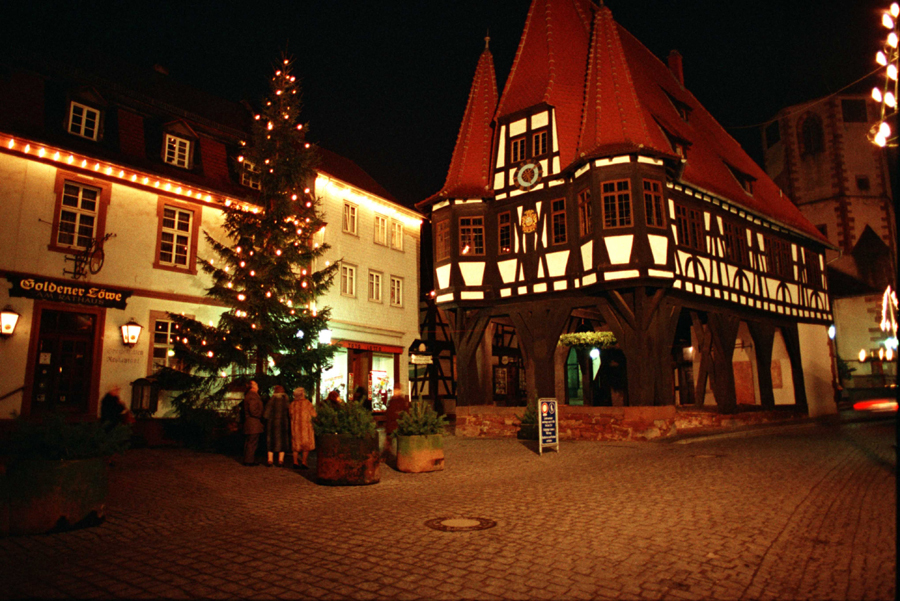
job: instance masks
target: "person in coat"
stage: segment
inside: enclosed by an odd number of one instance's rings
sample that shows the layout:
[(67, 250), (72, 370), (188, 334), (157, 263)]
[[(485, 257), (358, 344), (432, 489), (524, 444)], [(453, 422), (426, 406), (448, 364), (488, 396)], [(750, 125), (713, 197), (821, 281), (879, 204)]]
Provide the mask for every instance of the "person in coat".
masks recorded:
[[(302, 467), (304, 469), (308, 468), (308, 453), (315, 448), (315, 441), (312, 420), (317, 414), (315, 408), (306, 396), (305, 388), (299, 387), (293, 390), (294, 399), (289, 408), (290, 414), (293, 462), (294, 468)], [(298, 454), (302, 459), (302, 463), (298, 464)]]
[(267, 467), (273, 466), (274, 456), (277, 452), (277, 466), (283, 467), (285, 453), (288, 447), (291, 433), (289, 409), (289, 399), (282, 386), (276, 385), (272, 396), (266, 405), (263, 416), (266, 421), (267, 443)]
[(263, 425), (261, 419), (263, 412), (263, 404), (258, 392), (258, 386), (255, 381), (251, 381), (248, 389), (244, 396), (243, 404), (244, 418), (244, 433), (245, 437), (244, 452), (244, 458), (243, 465), (248, 466), (258, 465), (255, 458), (260, 434), (264, 431)]
[(403, 392), (401, 388), (395, 388), (392, 396), (388, 403), (386, 412), (385, 431), (388, 437), (397, 429), (399, 415), (403, 412), (408, 410), (410, 406), (410, 402), (408, 398)]

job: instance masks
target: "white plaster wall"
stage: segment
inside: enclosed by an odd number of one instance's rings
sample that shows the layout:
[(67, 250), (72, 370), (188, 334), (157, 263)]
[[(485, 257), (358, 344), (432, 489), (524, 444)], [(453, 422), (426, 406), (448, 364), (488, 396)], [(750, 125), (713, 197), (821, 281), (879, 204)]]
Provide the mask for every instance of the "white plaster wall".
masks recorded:
[[(343, 260), (357, 267), (356, 297), (343, 296), (340, 291), (340, 271), (336, 273), (334, 281), (328, 292), (318, 300), (318, 307), (331, 307), (331, 327), (334, 339), (344, 339), (403, 347), (399, 385), (408, 390), (408, 347), (418, 336), (418, 330), (420, 227), (404, 223), (403, 251), (374, 243), (375, 209), (349, 198), (358, 208), (357, 235), (342, 232), (342, 220), (346, 186), (336, 179), (337, 191), (333, 186), (317, 185), (316, 193), (321, 201), (321, 210), (327, 223), (323, 239), (331, 248), (321, 260), (333, 263)], [(382, 272), (382, 303), (368, 301), (368, 274), (370, 269)], [(391, 275), (403, 278), (403, 307), (393, 307), (390, 303), (390, 279)], [(396, 206), (387, 200), (371, 197), (372, 201), (387, 207)], [(389, 214), (379, 210), (380, 216)]]
[(810, 416), (815, 417), (837, 413), (837, 407), (834, 401), (834, 392), (832, 381), (831, 361), (828, 350), (827, 326), (798, 323), (798, 332), (802, 366), (808, 406)]

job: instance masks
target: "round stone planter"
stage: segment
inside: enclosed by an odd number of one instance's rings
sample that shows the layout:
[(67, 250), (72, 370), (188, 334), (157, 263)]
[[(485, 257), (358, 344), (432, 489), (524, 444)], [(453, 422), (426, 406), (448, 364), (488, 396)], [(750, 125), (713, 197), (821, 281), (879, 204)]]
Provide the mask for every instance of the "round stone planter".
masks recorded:
[(381, 454), (377, 435), (362, 438), (336, 434), (324, 434), (316, 437), (316, 475), (318, 483), (328, 485), (362, 485), (378, 483), (380, 479)]
[(64, 461), (38, 460), (22, 460), (12, 464), (4, 477), (5, 481), (0, 488), (3, 492), (3, 513), (8, 515), (8, 533), (12, 535), (37, 534), (49, 531), (60, 525), (74, 526), (92, 514), (103, 519), (108, 491), (108, 458), (94, 458), (89, 459)]
[(397, 455), (396, 460), (398, 470), (403, 472), (417, 473), (444, 470), (443, 436), (440, 434), (430, 435), (396, 436)]

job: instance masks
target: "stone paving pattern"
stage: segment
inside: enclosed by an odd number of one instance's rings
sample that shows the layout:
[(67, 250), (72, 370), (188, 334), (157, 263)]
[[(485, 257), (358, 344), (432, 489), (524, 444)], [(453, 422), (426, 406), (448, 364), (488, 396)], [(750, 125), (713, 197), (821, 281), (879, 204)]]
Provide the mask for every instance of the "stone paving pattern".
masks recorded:
[[(365, 487), (334, 488), (315, 485), (310, 474), (285, 469), (241, 466), (235, 458), (180, 449), (138, 449), (119, 456), (112, 471), (106, 522), (99, 526), (62, 533), (0, 539), (0, 598), (493, 599), (850, 599), (891, 600), (896, 592), (896, 421), (891, 419), (856, 423), (784, 426), (742, 435), (664, 443), (563, 442), (559, 451), (538, 456), (530, 442), (446, 437), (446, 471), (404, 475), (384, 466), (381, 483)], [(485, 517), (498, 522), (494, 528), (472, 532), (439, 532), (423, 525), (435, 517)]]

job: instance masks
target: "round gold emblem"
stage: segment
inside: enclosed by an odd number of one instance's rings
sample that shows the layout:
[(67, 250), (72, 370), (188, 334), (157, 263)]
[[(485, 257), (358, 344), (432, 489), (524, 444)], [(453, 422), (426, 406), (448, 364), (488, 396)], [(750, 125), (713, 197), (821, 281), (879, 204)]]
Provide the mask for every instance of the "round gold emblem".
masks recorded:
[(528, 209), (523, 214), (521, 222), (523, 233), (534, 233), (537, 229), (538, 217), (534, 209)]

